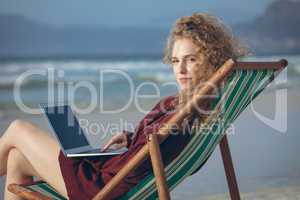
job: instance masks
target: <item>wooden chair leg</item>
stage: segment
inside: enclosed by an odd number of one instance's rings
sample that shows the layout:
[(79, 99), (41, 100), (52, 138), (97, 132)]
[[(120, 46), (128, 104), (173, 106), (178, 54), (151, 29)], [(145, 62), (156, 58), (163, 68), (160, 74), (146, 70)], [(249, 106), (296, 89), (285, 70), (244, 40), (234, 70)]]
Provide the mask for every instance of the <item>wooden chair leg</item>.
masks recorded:
[(170, 200), (170, 196), (166, 179), (165, 174), (163, 163), (160, 150), (159, 143), (157, 136), (158, 135), (152, 134), (150, 134), (148, 138), (149, 151), (151, 159), (153, 169), (156, 180), (156, 183), (158, 191), (159, 199), (162, 200)]
[(240, 195), (236, 178), (235, 174), (232, 160), (228, 142), (227, 137), (225, 134), (220, 143), (220, 149), (222, 157), (224, 167), (226, 175), (228, 185), (230, 193), (230, 196), (232, 200), (240, 200)]

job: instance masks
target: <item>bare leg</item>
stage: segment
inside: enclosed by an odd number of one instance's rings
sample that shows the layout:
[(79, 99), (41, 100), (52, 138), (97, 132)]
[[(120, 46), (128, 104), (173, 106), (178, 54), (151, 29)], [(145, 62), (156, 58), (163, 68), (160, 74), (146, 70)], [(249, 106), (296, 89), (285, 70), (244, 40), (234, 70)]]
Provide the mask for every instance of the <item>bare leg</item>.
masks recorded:
[(60, 148), (56, 140), (44, 131), (35, 126), (30, 123), (24, 121), (18, 120), (14, 120), (1, 138), (0, 141), (0, 164), (1, 173), (6, 172), (8, 175), (9, 169), (3, 166), (2, 167), (2, 163), (9, 165), (9, 152), (14, 148), (18, 150), (27, 160), (33, 168), (36, 173), (45, 181), (57, 190), (63, 196), (67, 197), (67, 193), (60, 169), (58, 158)]
[(33, 180), (33, 176), (39, 177), (39, 176), (27, 159), (25, 158), (23, 154), (16, 149), (15, 148), (10, 150), (7, 163), (7, 170), (5, 187), (4, 198), (6, 200), (13, 200), (22, 199), (11, 193), (7, 190), (8, 185), (12, 183), (22, 184), (31, 183)]

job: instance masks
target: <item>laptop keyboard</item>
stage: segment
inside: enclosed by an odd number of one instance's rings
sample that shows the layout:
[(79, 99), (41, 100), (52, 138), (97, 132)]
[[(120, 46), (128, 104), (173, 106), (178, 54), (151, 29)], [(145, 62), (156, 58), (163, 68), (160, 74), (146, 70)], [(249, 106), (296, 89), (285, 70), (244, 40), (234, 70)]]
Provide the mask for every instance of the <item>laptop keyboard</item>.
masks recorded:
[(91, 150), (83, 152), (81, 153), (101, 153), (101, 149), (95, 149)]

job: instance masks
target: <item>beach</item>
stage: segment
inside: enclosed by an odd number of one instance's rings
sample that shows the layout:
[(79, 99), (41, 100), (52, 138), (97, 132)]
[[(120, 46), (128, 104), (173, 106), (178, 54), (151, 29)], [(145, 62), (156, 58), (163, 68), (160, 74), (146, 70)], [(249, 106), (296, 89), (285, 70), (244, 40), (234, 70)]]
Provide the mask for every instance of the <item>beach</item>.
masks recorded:
[[(293, 186), (295, 185), (289, 185), (291, 186), (272, 188), (260, 188), (253, 192), (249, 192), (241, 193), (241, 199), (246, 200), (292, 200), (296, 200), (300, 199), (300, 189), (299, 185)], [(229, 194), (220, 194), (218, 195), (214, 195), (206, 197), (200, 198), (198, 199), (209, 200), (230, 200), (230, 198)]]
[[(300, 148), (299, 144), (300, 138), (299, 128), (300, 108), (300, 86), (297, 76), (291, 76), (287, 72), (288, 82), (279, 83), (267, 89), (255, 99), (253, 107), (249, 106), (234, 123), (233, 134), (228, 136), (233, 161), (242, 199), (300, 199), (300, 161), (299, 156)], [(167, 80), (172, 80), (169, 69), (157, 67), (153, 76), (150, 76), (151, 72), (148, 68), (159, 61), (138, 62), (131, 65), (142, 65), (142, 68), (125, 68), (129, 74), (135, 78), (134, 86), (137, 86), (144, 81), (159, 83), (161, 92), (160, 97), (149, 98), (145, 100), (141, 99), (138, 103), (143, 112), (135, 106), (131, 105), (123, 111), (116, 114), (109, 114), (97, 109), (87, 114), (78, 114), (78, 118), (87, 120), (91, 124), (98, 124), (95, 131), (92, 126), (89, 136), (93, 146), (99, 147), (116, 132), (124, 128), (132, 131), (145, 114), (152, 108), (159, 99), (177, 92), (174, 87), (164, 87), (163, 83)], [(172, 199), (205, 199), (209, 200), (220, 199), (228, 199), (228, 187), (218, 147), (212, 155), (205, 166), (199, 171), (184, 181), (171, 192)], [(51, 129), (43, 114), (29, 114), (19, 109), (13, 102), (10, 91), (12, 88), (8, 80), (7, 81), (0, 86), (0, 133), (2, 134), (11, 122), (15, 119), (22, 119), (33, 123), (51, 134)], [(108, 90), (108, 94), (104, 100), (106, 110), (124, 105), (124, 100), (127, 93), (123, 82), (112, 76), (108, 77), (105, 84), (113, 84), (114, 88)], [(38, 102), (43, 101), (45, 84), (43, 80), (34, 80), (28, 82), (24, 94), (25, 103), (37, 107)], [(267, 117), (271, 122), (274, 118), (277, 98), (276, 94), (283, 95), (286, 90), (287, 111), (286, 109), (287, 118), (279, 118), (280, 122), (275, 122), (268, 125), (264, 123), (261, 116)], [(81, 71), (75, 72), (68, 65), (65, 79), (83, 79), (95, 81), (91, 75), (94, 71), (88, 72), (83, 76)], [(77, 96), (76, 102), (81, 106), (85, 106), (84, 101), (85, 94), (84, 91)], [(4, 178), (0, 178), (0, 196), (3, 196)], [(153, 89), (145, 86), (143, 92), (153, 94)], [(294, 58), (294, 65), (300, 66), (300, 56)], [(107, 135), (92, 134), (106, 130)], [(16, 72), (5, 72), (8, 79), (8, 75)], [(117, 65), (121, 66), (130, 65), (126, 63)], [(285, 116), (284, 112), (277, 116)], [(34, 99), (31, 94), (36, 94)], [(144, 73), (143, 69), (149, 70)], [(273, 57), (267, 59), (278, 59)], [(286, 111), (283, 108), (280, 112)], [(284, 127), (286, 121), (286, 131)], [(117, 126), (112, 128), (112, 124)]]

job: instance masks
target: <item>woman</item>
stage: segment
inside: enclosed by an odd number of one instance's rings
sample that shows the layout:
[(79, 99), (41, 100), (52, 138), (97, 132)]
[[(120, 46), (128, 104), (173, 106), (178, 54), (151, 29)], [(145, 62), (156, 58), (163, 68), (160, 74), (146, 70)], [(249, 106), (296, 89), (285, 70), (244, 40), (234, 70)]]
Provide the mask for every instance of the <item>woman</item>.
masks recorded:
[[(201, 86), (203, 82), (207, 81), (210, 77), (227, 59), (232, 58), (236, 59), (244, 53), (226, 27), (216, 18), (210, 15), (200, 13), (178, 19), (173, 28), (168, 39), (164, 54), (164, 62), (172, 65), (174, 74), (181, 90), (177, 96), (170, 96), (161, 100), (141, 121), (135, 130), (134, 134), (124, 131), (124, 133), (115, 136), (103, 147), (106, 149), (113, 145), (120, 147), (128, 146), (128, 151), (120, 155), (109, 158), (106, 161), (86, 158), (74, 160), (64, 157), (56, 140), (51, 137), (44, 131), (32, 124), (21, 120), (16, 120), (12, 122), (3, 135), (0, 140), (0, 175), (6, 175), (6, 183), (5, 188), (11, 183), (31, 183), (33, 175), (47, 182), (57, 190), (60, 194), (70, 199), (91, 199), (146, 143), (146, 135), (157, 132), (160, 126), (170, 118), (176, 110), (184, 106), (195, 88)], [(164, 144), (161, 149), (165, 165), (172, 161), (181, 151), (189, 140), (189, 134), (172, 134)], [(110, 198), (115, 199), (128, 191), (142, 179), (146, 176), (151, 169), (150, 160), (148, 159), (140, 166), (135, 170), (119, 185)], [(10, 193), (5, 189), (5, 200), (19, 198)], [(210, 106), (208, 101), (204, 107)], [(188, 124), (194, 124), (191, 119)]]

